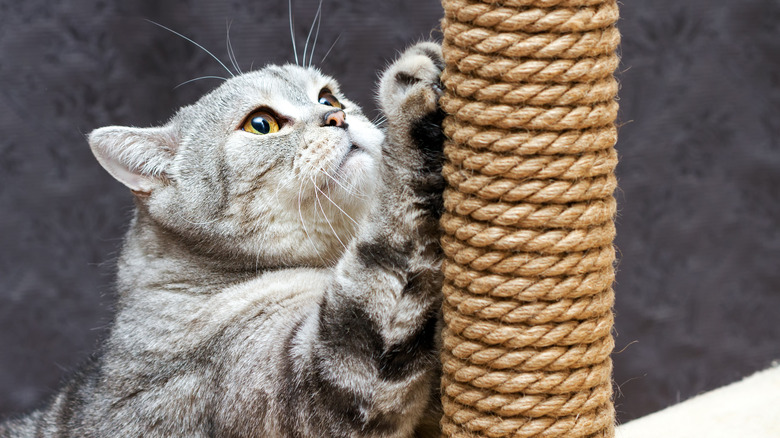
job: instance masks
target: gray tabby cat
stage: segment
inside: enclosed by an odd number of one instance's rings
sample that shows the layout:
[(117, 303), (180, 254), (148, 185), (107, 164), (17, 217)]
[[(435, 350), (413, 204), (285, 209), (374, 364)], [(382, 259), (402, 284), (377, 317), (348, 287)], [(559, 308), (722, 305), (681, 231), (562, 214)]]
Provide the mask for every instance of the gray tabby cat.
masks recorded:
[(370, 122), (356, 105), (343, 97), (336, 82), (311, 67), (273, 66), (232, 78), (191, 106), (183, 107), (165, 126), (152, 128), (104, 127), (89, 134), (90, 146), (104, 169), (135, 192), (136, 210), (119, 262), (117, 315), (102, 351), (41, 410), (0, 425), (1, 437), (403, 437), (436, 435), (437, 358), (435, 348), (440, 282), (439, 216), (441, 212), (441, 113), (437, 107), (442, 60), (438, 45), (423, 42), (405, 51), (380, 79), (379, 101), (388, 125), (384, 131)]

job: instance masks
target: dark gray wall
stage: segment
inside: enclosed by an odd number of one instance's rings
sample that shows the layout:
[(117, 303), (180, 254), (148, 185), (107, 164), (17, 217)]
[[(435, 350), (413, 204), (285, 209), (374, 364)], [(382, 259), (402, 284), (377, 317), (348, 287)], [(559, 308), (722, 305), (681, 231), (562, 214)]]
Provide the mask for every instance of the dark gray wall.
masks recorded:
[[(621, 123), (620, 140), (618, 244), (621, 259), (617, 281), (615, 377), (619, 417), (623, 422), (737, 379), (780, 359), (780, 56), (780, 1), (670, 0), (628, 1), (622, 5)], [(292, 60), (286, 1), (204, 1), (0, 0), (0, 416), (21, 412), (40, 404), (95, 347), (111, 317), (114, 262), (131, 209), (131, 196), (98, 166), (89, 151), (83, 136), (96, 127), (112, 124), (147, 126), (165, 121), (179, 106), (191, 102), (217, 83), (205, 79), (174, 89), (177, 84), (199, 76), (224, 74), (216, 61), (183, 40), (144, 21), (149, 18), (190, 36), (227, 62), (225, 47), (226, 22), (232, 20), (231, 39), (242, 68)], [(337, 77), (347, 92), (373, 114), (372, 89), (377, 71), (407, 43), (429, 36), (443, 13), (437, 0), (325, 1), (323, 23), (315, 54), (315, 64), (341, 35), (321, 69)], [(294, 0), (295, 34), (301, 51), (317, 1)]]

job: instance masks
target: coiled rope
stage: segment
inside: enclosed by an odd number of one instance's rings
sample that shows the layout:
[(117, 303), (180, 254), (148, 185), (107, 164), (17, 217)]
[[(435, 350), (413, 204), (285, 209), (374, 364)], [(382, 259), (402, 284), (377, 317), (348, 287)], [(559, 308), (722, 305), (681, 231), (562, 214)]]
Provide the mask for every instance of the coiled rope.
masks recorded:
[(442, 401), (445, 414), (441, 424), (446, 437), (612, 437), (614, 433), (611, 374), (613, 284), (615, 191), (617, 88), (613, 73), (618, 64), (618, 9), (616, 0), (442, 0), (446, 16), (443, 21), (445, 70), (442, 79), (446, 90), (440, 104), (448, 115), (444, 122), (446, 163), (443, 172), (448, 183), (442, 220), (445, 261)]

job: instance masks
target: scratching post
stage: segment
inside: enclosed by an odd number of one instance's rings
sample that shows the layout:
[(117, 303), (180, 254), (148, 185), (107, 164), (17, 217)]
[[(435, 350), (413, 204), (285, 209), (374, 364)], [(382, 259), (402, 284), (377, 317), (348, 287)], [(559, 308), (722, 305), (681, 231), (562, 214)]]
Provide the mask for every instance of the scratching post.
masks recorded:
[(617, 2), (613, 0), (443, 0), (445, 15), (443, 22), (445, 70), (442, 77), (446, 91), (440, 103), (448, 115), (443, 124), (446, 136), (444, 175), (448, 183), (442, 220), (445, 261), (442, 401), (445, 414), (441, 424), (446, 437), (610, 437), (614, 435), (611, 375), (613, 280), (615, 191), (617, 84), (612, 74), (618, 64)]

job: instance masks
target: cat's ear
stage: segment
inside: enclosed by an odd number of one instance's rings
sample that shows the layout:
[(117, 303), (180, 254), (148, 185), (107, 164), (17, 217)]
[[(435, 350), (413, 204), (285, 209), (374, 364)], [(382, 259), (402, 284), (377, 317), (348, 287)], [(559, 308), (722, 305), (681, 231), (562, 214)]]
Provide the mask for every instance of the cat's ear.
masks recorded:
[(165, 179), (167, 171), (172, 161), (178, 146), (177, 134), (172, 126), (168, 125), (162, 127), (142, 128), (112, 126), (96, 129), (89, 134), (88, 139), (91, 150), (101, 165), (114, 177), (135, 192), (142, 194), (148, 194)]

